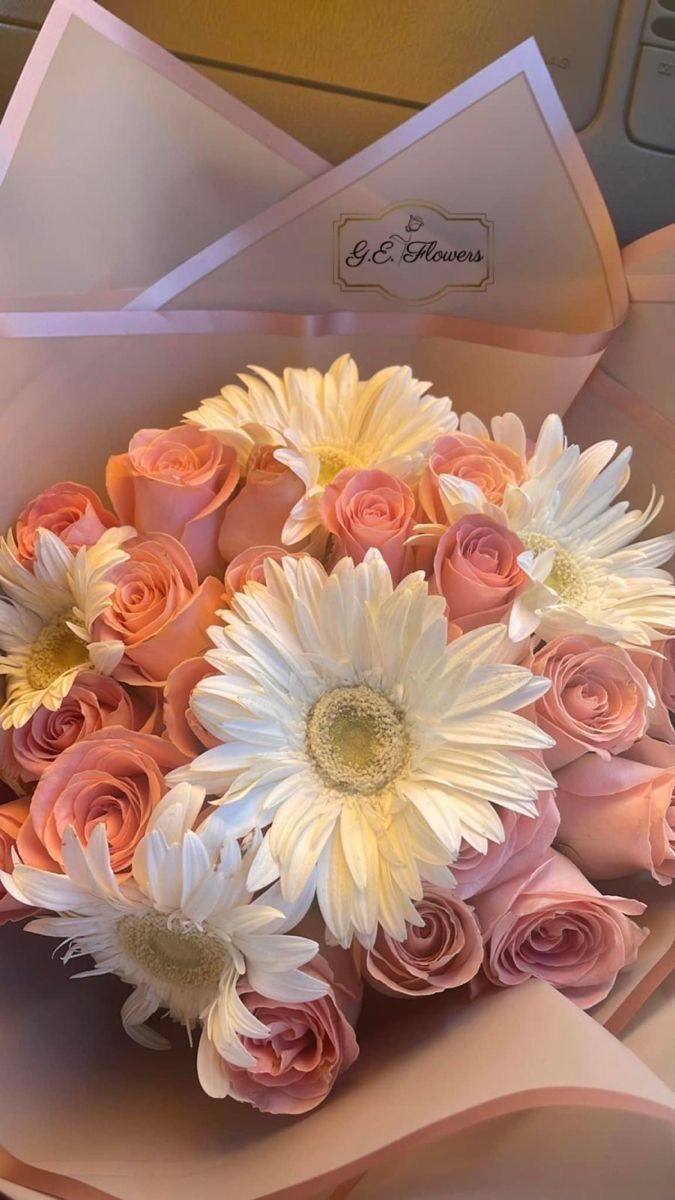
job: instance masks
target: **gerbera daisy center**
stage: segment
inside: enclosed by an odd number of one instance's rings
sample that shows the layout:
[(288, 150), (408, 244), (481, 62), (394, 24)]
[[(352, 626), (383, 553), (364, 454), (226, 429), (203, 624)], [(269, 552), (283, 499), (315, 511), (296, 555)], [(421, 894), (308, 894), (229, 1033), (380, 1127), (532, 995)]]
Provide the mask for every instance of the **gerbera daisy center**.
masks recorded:
[(199, 987), (217, 984), (229, 960), (228, 948), (216, 937), (195, 927), (187, 929), (170, 928), (165, 917), (158, 913), (150, 912), (141, 915), (127, 915), (118, 922), (117, 933), (120, 945), (124, 952), (155, 979), (166, 984)]
[(88, 661), (88, 653), (86, 645), (68, 626), (64, 614), (55, 617), (43, 627), (31, 646), (26, 673), (30, 686), (35, 689), (47, 688), (52, 682), (71, 669), (85, 665)]
[(310, 710), (306, 726), (306, 747), (308, 755), (322, 780), (330, 787), (340, 791), (369, 795), (382, 791), (401, 773), (408, 759), (410, 744), (402, 712), (383, 693), (364, 685), (335, 687), (323, 694)]
[(318, 482), (320, 486), (324, 487), (331, 483), (339, 472), (347, 468), (361, 468), (363, 464), (359, 457), (346, 449), (331, 445), (319, 445), (314, 448), (314, 453), (318, 455), (320, 464)]
[(587, 599), (588, 587), (582, 571), (572, 555), (561, 547), (555, 540), (543, 534), (523, 532), (519, 534), (522, 543), (536, 554), (552, 549), (556, 549), (552, 568), (545, 582), (547, 586), (551, 587), (565, 603), (575, 606), (581, 605)]

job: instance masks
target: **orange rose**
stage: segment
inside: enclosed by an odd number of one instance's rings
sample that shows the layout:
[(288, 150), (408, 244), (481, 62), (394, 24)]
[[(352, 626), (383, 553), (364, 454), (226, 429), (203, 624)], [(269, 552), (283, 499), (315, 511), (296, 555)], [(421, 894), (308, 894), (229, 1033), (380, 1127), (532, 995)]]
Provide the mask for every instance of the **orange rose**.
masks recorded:
[(78, 676), (56, 712), (41, 706), (24, 726), (11, 731), (11, 746), (13, 757), (26, 780), (36, 780), (71, 745), (103, 728), (115, 726), (153, 733), (157, 722), (157, 706), (147, 699), (148, 688), (143, 698), (133, 695), (114, 679), (91, 672), (83, 672)]
[(199, 681), (217, 673), (202, 655), (180, 662), (170, 673), (164, 689), (164, 709), (165, 735), (168, 739), (186, 759), (191, 760), (206, 750), (214, 747), (219, 743), (203, 727), (190, 708), (190, 695)]
[(206, 630), (214, 621), (216, 611), (222, 604), (223, 584), (211, 576), (199, 584), (194, 564), (186, 551), (174, 537), (161, 533), (131, 540), (123, 547), (130, 557), (112, 571), (115, 590), (108, 608), (94, 625), (95, 640), (117, 640), (124, 644), (125, 652), (114, 674), (125, 683), (163, 685), (169, 674), (178, 663), (198, 655), (209, 646)]
[(274, 446), (260, 445), (255, 447), (250, 455), (245, 482), (240, 492), (228, 506), (223, 519), (219, 540), (219, 551), (227, 564), (242, 552), (256, 546), (282, 546), (282, 530), (290, 511), (305, 492), (305, 484), (291, 470), (274, 458)]
[(39, 494), (21, 513), (16, 523), (16, 539), (19, 559), (24, 566), (31, 567), (34, 559), (35, 538), (38, 528), (49, 529), (74, 551), (81, 547), (94, 545), (105, 531), (118, 523), (115, 516), (105, 508), (96, 493), (86, 486), (71, 482), (64, 482), (55, 485)]
[[(0, 805), (0, 870), (9, 873), (13, 870), (12, 849), (16, 843), (19, 832), (28, 817), (29, 805), (29, 797), (18, 797)], [(0, 925), (10, 920), (17, 920), (27, 915), (32, 911), (8, 895), (4, 887), (0, 883)]]
[(63, 869), (62, 840), (65, 829), (72, 826), (83, 844), (87, 845), (97, 824), (105, 826), (113, 871), (121, 876), (129, 873), (136, 846), (145, 833), (151, 813), (168, 790), (164, 775), (184, 762), (180, 753), (163, 738), (112, 726), (81, 740), (65, 750), (43, 774), (31, 799), (29, 817), (17, 836), (17, 848), (23, 861), (48, 870), (59, 871)]
[(432, 522), (445, 522), (445, 514), (439, 496), (439, 476), (450, 475), (475, 484), (484, 494), (489, 501), (497, 505), (501, 503), (508, 484), (521, 484), (525, 477), (524, 466), (519, 456), (510, 447), (495, 441), (457, 432), (442, 436), (435, 444), (419, 486), (419, 498), (422, 509), (427, 519)]
[(218, 551), (218, 537), (225, 505), (237, 484), (239, 473), (234, 449), (221, 443), (212, 433), (190, 426), (180, 426), (166, 430), (146, 429), (138, 431), (131, 440), (127, 454), (111, 456), (107, 465), (106, 482), (109, 493), (122, 522), (133, 526), (141, 533), (167, 533), (179, 540), (191, 556), (200, 577), (221, 572), (223, 564)]
[(230, 563), (225, 572), (225, 595), (228, 603), (236, 592), (242, 591), (248, 582), (254, 582), (265, 583), (265, 562), (268, 558), (279, 563), (284, 557), (302, 557), (298, 553), (291, 554), (283, 548), (278, 546), (256, 545), (238, 554)]

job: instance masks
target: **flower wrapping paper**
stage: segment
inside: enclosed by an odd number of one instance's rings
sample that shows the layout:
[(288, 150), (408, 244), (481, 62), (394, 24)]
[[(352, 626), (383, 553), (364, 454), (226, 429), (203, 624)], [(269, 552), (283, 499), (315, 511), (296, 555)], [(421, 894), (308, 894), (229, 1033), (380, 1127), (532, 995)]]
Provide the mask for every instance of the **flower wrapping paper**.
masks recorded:
[[(518, 48), (374, 146), (334, 170), (87, 0), (56, 0), (0, 132), (0, 263), (3, 468), (2, 521), (6, 529), (25, 502), (59, 477), (100, 486), (107, 449), (124, 446), (139, 424), (168, 426), (248, 363), (321, 367), (351, 349), (366, 374), (392, 361), (409, 361), (417, 374), (484, 418), (513, 407), (534, 435), (546, 411), (565, 413), (568, 434), (583, 443), (605, 433), (637, 448), (631, 498), (644, 505), (652, 480), (668, 499), (655, 529), (672, 525), (672, 400), (669, 394), (675, 231), (661, 230), (620, 254), (601, 197), (533, 43)], [(289, 1196), (394, 1194), (385, 1163), (399, 1155), (417, 1196), (434, 1194), (427, 1151), (415, 1158), (415, 1147), (437, 1142), (438, 1178), (448, 1182), (443, 1145), (455, 1163), (494, 1128), (504, 1161), (519, 1136), (526, 1155), (553, 1136), (541, 1122), (549, 1105), (557, 1111), (558, 1131), (575, 1128), (570, 1113), (588, 1106), (586, 1171), (608, 1130), (625, 1129), (641, 1174), (659, 1196), (673, 1140), (643, 1130), (675, 1120), (674, 1081), (661, 1014), (670, 1012), (675, 916), (667, 890), (644, 884), (650, 936), (608, 997), (589, 1017), (541, 983), (484, 996), (471, 1005), (430, 997), (413, 1024), (404, 1006), (382, 1005), (372, 996), (364, 1018), (361, 1058), (327, 1104), (299, 1122), (216, 1105), (195, 1090), (192, 1057), (178, 1041), (171, 1056), (149, 1055), (125, 1040), (116, 1019), (123, 992), (115, 979), (75, 986), (38, 941), (7, 925), (3, 931), (1, 1176), (64, 1199), (143, 1196), (221, 1195), (223, 1177), (237, 1200)], [(453, 291), (422, 305), (335, 286), (333, 227), (347, 212), (375, 213), (416, 199), (445, 209), (449, 192), (456, 213), (486, 213), (495, 230), (494, 283), (483, 292)], [(569, 839), (579, 785), (571, 765), (565, 790)], [(528, 1185), (510, 1163), (511, 1181), (521, 1197)], [(463, 1197), (480, 1181), (471, 1175), (456, 1185)], [(82, 93), (99, 106), (83, 121)], [(601, 889), (632, 896), (625, 884)], [(108, 139), (97, 134), (115, 116)], [(449, 1063), (458, 1085), (448, 1089)]]

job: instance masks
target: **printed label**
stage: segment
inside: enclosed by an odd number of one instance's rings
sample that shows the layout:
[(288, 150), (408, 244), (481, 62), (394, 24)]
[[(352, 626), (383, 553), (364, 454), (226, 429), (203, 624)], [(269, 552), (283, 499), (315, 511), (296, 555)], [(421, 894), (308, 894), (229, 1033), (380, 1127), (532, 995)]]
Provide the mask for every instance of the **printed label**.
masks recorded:
[(450, 290), (485, 290), (493, 280), (493, 223), (483, 214), (451, 214), (434, 205), (419, 201), (394, 204), (378, 214), (343, 214), (335, 223), (335, 283), (343, 290), (377, 291), (389, 297), (411, 303), (422, 303), (437, 299)]

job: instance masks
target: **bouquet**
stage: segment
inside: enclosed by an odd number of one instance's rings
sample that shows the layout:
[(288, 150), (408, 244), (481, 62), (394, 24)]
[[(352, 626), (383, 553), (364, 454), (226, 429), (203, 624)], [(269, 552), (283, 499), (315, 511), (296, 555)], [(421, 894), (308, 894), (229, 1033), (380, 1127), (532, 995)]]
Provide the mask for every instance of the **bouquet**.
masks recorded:
[(674, 809), (675, 585), (662, 565), (672, 554), (675, 536), (642, 537), (661, 504), (655, 498), (643, 513), (616, 499), (628, 480), (630, 452), (607, 440), (581, 452), (552, 414), (531, 441), (517, 415), (506, 412), (487, 425), (415, 379), (408, 367), (386, 367), (366, 381), (346, 354), (321, 372), (254, 368), (169, 429), (141, 429), (107, 462), (105, 498), (77, 482), (56, 482), (27, 505), (0, 545), (3, 773), (9, 797), (2, 806), (4, 910), (11, 918), (36, 909), (27, 929), (62, 942), (65, 960), (84, 958), (86, 974), (113, 973), (131, 987), (121, 1010), (126, 1032), (149, 1049), (169, 1046), (152, 1017), (164, 1011), (196, 1041), (197, 1078), (210, 1097), (232, 1096), (271, 1113), (301, 1113), (318, 1105), (358, 1056), (358, 1017), (364, 984), (399, 1002), (456, 990), (469, 995), (543, 979), (584, 1009), (604, 999), (647, 935), (638, 898), (604, 893), (602, 881), (647, 870), (664, 886), (675, 877)]
[[(524, 43), (336, 169), (89, 0), (55, 0), (0, 128), (0, 380), (3, 482), (0, 506), (0, 906), (3, 985), (0, 989), (0, 1177), (67, 1200), (221, 1200), (224, 1178), (235, 1200), (294, 1200), (340, 1184), (331, 1200), (395, 1194), (403, 1153), (453, 1135), (440, 1189), (467, 1198), (479, 1182), (478, 1160), (529, 1196), (515, 1163), (539, 1163), (546, 1179), (561, 1142), (577, 1148), (564, 1182), (585, 1196), (599, 1125), (612, 1120), (612, 1171), (625, 1187), (669, 1194), (675, 1100), (666, 1052), (675, 953), (674, 678), (671, 466), (675, 226), (619, 250), (607, 211), (534, 42)], [(404, 1195), (423, 1196), (432, 1156), (402, 1170)], [(649, 1139), (633, 1126), (650, 1116)]]

